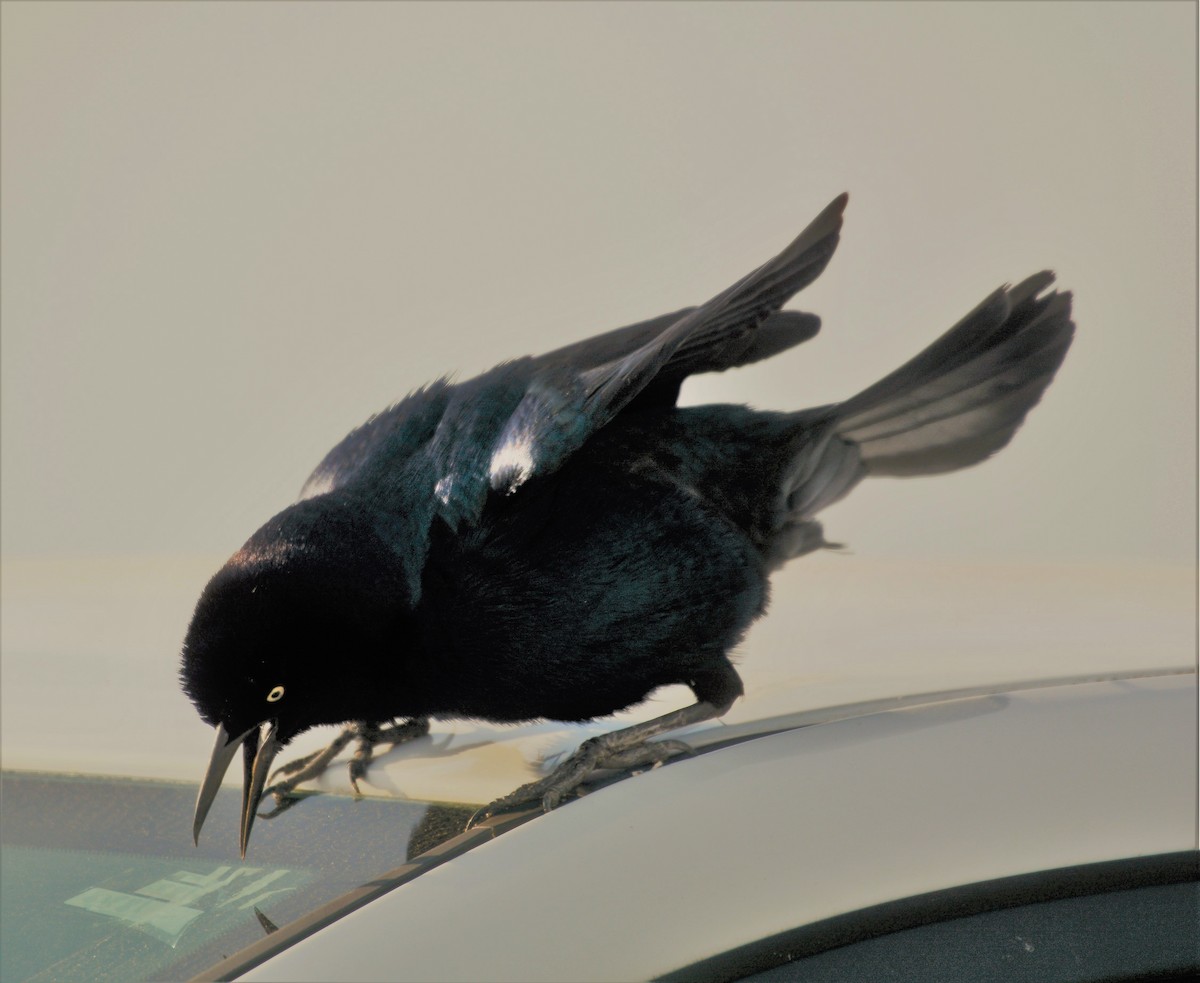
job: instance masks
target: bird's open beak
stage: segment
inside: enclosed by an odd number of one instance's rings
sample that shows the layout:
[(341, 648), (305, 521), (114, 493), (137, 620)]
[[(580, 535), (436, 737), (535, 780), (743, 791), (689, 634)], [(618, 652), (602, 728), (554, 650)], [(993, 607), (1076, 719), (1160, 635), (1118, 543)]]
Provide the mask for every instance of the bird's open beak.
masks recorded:
[(199, 834), (226, 772), (239, 747), (243, 750), (244, 778), (240, 834), (241, 858), (245, 858), (248, 841), (271, 764), (283, 745), (277, 738), (278, 725), (276, 721), (266, 721), (231, 739), (223, 726), (219, 723), (216, 729), (216, 740), (210, 763), (200, 788), (196, 803), (193, 829), (194, 841), (198, 843)]

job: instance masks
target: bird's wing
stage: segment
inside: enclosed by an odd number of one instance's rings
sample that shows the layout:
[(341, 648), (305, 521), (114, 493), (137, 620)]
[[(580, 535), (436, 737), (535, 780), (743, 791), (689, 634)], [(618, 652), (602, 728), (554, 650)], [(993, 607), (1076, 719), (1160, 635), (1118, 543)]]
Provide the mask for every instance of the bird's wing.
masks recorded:
[(680, 381), (690, 373), (719, 370), (767, 357), (813, 335), (819, 322), (807, 315), (779, 316), (781, 305), (820, 274), (836, 248), (847, 196), (839, 196), (781, 253), (703, 305), (685, 311), (671, 321), (671, 315), (594, 338), (534, 359), (526, 391), (492, 446), (487, 472), (491, 489), (511, 493), (529, 478), (553, 472), (597, 430), (638, 397), (673, 403)]
[[(724, 330), (715, 329), (691, 340), (674, 353), (636, 398), (638, 406), (674, 406), (682, 380), (689, 375), (721, 371), (763, 360), (814, 337), (819, 330), (820, 320), (816, 315), (798, 311), (778, 311), (768, 315), (757, 325), (752, 321), (743, 321)], [(665, 330), (696, 311), (690, 307), (598, 335), (539, 356), (535, 362), (541, 371), (568, 368), (578, 372), (611, 366), (646, 345), (657, 341)]]
[(352, 431), (328, 452), (306, 481), (299, 496), (303, 500), (341, 488), (368, 473), (407, 461), (427, 446), (444, 416), (455, 389), (443, 379), (414, 393), (380, 413), (373, 416)]
[(818, 276), (835, 250), (847, 196), (842, 195), (828, 206), (782, 253), (707, 303), (602, 334), (534, 358), (517, 359), (455, 386), (441, 381), (415, 393), (367, 421), (332, 449), (306, 482), (301, 499), (353, 485), (392, 508), (438, 514), (452, 526), (477, 519), (490, 490), (511, 492), (530, 477), (551, 473), (601, 427), (628, 405), (672, 405), (686, 375), (729, 368), (763, 359), (814, 336), (820, 323), (814, 315), (779, 311), (783, 303)]

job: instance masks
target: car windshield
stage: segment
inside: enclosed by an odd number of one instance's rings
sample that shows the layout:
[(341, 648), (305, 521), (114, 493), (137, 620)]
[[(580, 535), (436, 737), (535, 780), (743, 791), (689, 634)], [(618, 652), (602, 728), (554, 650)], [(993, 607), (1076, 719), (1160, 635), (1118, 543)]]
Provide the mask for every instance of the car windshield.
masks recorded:
[(461, 831), (472, 810), (466, 806), (322, 795), (305, 797), (292, 821), (256, 823), (246, 862), (236, 852), (240, 793), (224, 787), (215, 801), (198, 848), (191, 841), (191, 820), (196, 792), (195, 784), (6, 771), (0, 778), (0, 858), (3, 887), (0, 897), (0, 978), (13, 981), (138, 980), (187, 977), (200, 972), (270, 932), (394, 868)]

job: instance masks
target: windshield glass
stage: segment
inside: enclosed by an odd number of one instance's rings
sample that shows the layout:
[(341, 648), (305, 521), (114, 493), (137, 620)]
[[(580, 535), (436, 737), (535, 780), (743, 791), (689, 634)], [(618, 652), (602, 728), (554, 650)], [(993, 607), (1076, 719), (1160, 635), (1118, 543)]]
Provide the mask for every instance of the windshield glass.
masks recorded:
[(472, 811), (471, 807), (323, 795), (309, 796), (279, 821), (258, 820), (245, 862), (236, 854), (240, 792), (224, 787), (215, 801), (197, 848), (190, 839), (196, 785), (110, 778), (6, 772), (0, 777), (0, 979), (17, 981), (136, 980), (189, 977), (288, 922), (394, 868), (462, 830)]

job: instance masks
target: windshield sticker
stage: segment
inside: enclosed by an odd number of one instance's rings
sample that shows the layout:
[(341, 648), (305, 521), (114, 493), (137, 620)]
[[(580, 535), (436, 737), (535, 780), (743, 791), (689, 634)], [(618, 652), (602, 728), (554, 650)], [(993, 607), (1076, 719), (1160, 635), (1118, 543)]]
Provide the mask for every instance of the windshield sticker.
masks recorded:
[(277, 889), (270, 891), (263, 890), (280, 878), (288, 875), (290, 871), (283, 869), (269, 873), (245, 886), (231, 897), (221, 902), (219, 908), (241, 901), (245, 902), (239, 906), (239, 910), (245, 910), (252, 907), (268, 896), (294, 889), (290, 888)]
[[(182, 870), (137, 889), (131, 894), (93, 886), (64, 903), (118, 920), (174, 948), (189, 926), (206, 911), (231, 906), (238, 910), (250, 909), (270, 897), (291, 892), (302, 886), (303, 878), (292, 878), (290, 883), (280, 881), (294, 872), (285, 868), (269, 871), (260, 867), (239, 867), (221, 866), (206, 875)], [(195, 904), (211, 895), (216, 895), (201, 908)]]
[(185, 930), (192, 921), (204, 912), (198, 909), (102, 888), (93, 887), (68, 900), (67, 904), (120, 920), (174, 947)]

